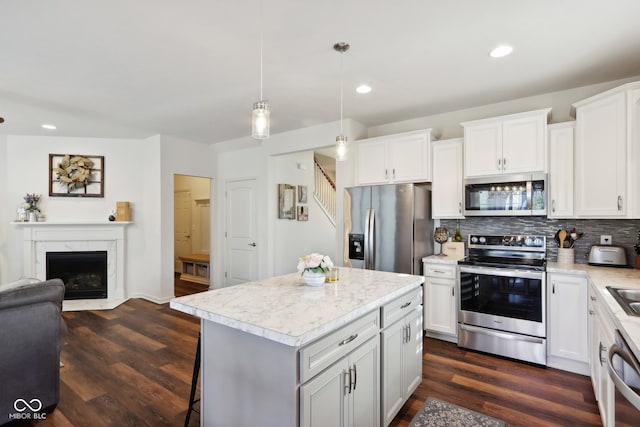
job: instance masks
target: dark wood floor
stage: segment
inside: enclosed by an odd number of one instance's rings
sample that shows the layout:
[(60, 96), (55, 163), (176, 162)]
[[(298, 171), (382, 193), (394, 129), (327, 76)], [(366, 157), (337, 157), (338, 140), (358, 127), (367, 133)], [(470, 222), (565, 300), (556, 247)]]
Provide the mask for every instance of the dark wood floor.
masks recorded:
[[(59, 406), (38, 426), (179, 426), (184, 424), (199, 325), (195, 318), (170, 309), (167, 304), (159, 305), (135, 298), (113, 310), (103, 311), (67, 312), (63, 314), (69, 328), (67, 344), (63, 347)], [(424, 380), (391, 425), (395, 427), (406, 426), (429, 395), (505, 420), (508, 426), (534, 426), (601, 425), (589, 378), (552, 369), (545, 369), (460, 349), (454, 344), (425, 338), (423, 368)], [(199, 426), (199, 415), (194, 413), (190, 426)]]
[(531, 365), (459, 348), (454, 344), (425, 337), (423, 352), (423, 381), (390, 426), (397, 427), (407, 426), (428, 397), (434, 397), (505, 421), (507, 426), (601, 426), (600, 417), (589, 377), (573, 374), (558, 370)]
[(180, 273), (174, 273), (174, 295), (177, 297), (188, 295), (205, 291), (209, 290), (209, 286), (201, 284), (188, 281), (180, 280)]

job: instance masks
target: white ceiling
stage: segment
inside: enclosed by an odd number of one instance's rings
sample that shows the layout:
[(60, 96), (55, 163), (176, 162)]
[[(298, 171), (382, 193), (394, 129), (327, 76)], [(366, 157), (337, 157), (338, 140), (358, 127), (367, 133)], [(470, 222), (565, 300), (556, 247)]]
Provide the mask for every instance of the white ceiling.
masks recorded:
[[(345, 116), (370, 126), (640, 75), (640, 1), (636, 0), (276, 0), (264, 0), (264, 95), (272, 106), (272, 134), (339, 119), (340, 55), (331, 48), (336, 41), (347, 41), (352, 47), (344, 56)], [(0, 134), (13, 134), (143, 138), (159, 133), (204, 142), (218, 142), (250, 135), (251, 104), (259, 99), (260, 0), (1, 0), (0, 7), (0, 116), (6, 120), (0, 127)], [(500, 60), (489, 58), (488, 51), (501, 42), (514, 45), (514, 54)], [(353, 89), (363, 81), (374, 87), (369, 95), (357, 95)], [(53, 132), (40, 129), (41, 123), (54, 123), (59, 129)]]

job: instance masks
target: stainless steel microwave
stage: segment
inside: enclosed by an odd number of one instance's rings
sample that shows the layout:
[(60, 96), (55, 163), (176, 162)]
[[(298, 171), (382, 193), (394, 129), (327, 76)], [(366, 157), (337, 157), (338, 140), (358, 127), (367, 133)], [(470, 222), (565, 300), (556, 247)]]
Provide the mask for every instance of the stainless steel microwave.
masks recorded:
[(464, 181), (465, 195), (465, 203), (464, 216), (547, 216), (547, 184), (546, 173), (529, 173), (515, 175), (502, 175), (493, 177), (473, 178)]

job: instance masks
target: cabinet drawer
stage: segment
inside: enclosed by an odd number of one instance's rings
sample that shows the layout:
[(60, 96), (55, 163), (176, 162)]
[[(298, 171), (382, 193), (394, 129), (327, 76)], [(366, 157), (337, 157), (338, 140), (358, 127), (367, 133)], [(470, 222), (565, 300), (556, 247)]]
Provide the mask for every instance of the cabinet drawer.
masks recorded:
[(372, 337), (378, 335), (379, 331), (379, 318), (378, 309), (356, 320), (334, 332), (303, 348), (299, 351), (300, 363), (300, 383), (304, 383)]
[(381, 311), (381, 327), (385, 328), (392, 324), (399, 319), (403, 317), (412, 310), (414, 310), (422, 304), (422, 287), (419, 287), (382, 306)]
[(451, 279), (456, 279), (456, 266), (452, 266), (440, 264), (424, 263), (424, 276)]

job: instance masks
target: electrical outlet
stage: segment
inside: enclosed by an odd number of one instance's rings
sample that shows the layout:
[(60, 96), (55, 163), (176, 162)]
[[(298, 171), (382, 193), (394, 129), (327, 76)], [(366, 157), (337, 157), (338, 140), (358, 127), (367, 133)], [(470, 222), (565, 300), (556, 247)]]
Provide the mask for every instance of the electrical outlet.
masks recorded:
[(605, 245), (611, 245), (612, 243), (612, 236), (610, 235), (601, 235), (600, 238), (600, 244)]

